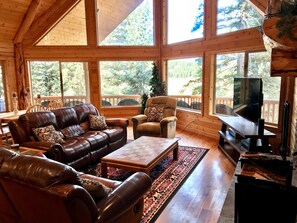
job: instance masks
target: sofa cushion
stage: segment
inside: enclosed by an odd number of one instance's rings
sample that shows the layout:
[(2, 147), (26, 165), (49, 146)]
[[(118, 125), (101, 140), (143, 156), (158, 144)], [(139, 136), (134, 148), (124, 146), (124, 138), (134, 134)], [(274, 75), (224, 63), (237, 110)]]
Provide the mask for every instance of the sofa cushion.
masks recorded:
[(97, 109), (94, 105), (84, 103), (86, 104), (79, 104), (74, 106), (73, 108), (76, 112), (78, 123), (80, 124), (84, 122), (89, 122), (89, 116), (90, 114), (95, 115), (99, 115), (99, 113)]
[(56, 109), (52, 111), (55, 115), (57, 124), (59, 128), (56, 129), (63, 129), (69, 126), (75, 125), (79, 125), (76, 113), (74, 109), (70, 107), (64, 107), (62, 108)]
[(60, 143), (65, 143), (65, 142), (60, 135), (55, 129), (53, 125), (48, 125), (50, 126), (41, 127), (37, 128), (33, 128), (33, 131), (36, 136), (37, 137), (39, 141), (43, 142)]
[(90, 128), (92, 129), (99, 130), (103, 130), (107, 128), (107, 125), (105, 121), (105, 117), (103, 116), (98, 115), (94, 115), (90, 114), (89, 116)]
[(121, 139), (125, 136), (125, 132), (124, 132), (123, 128), (116, 126), (111, 127), (113, 128), (109, 128), (101, 131), (106, 134), (107, 134), (108, 138), (109, 138), (109, 142), (115, 142)]
[(150, 122), (160, 122), (163, 118), (164, 108), (162, 107), (148, 107), (147, 110), (147, 121)]
[(90, 153), (91, 149), (90, 143), (86, 140), (87, 139), (76, 137), (78, 138), (65, 138), (65, 142), (62, 146), (65, 157), (66, 158), (68, 162), (78, 159)]
[(45, 158), (34, 156), (16, 155), (4, 161), (0, 170), (0, 174), (14, 179), (23, 181), (37, 186), (46, 187), (58, 184), (65, 183), (81, 185), (80, 179), (76, 171), (71, 167), (55, 161)]
[(69, 126), (63, 129), (61, 129), (62, 134), (66, 137), (65, 138), (77, 137), (83, 134), (84, 134), (85, 131), (78, 125), (71, 125), (73, 126)]
[(91, 150), (93, 151), (103, 147), (107, 145), (109, 141), (108, 137), (105, 133), (98, 131), (88, 131), (79, 137), (86, 139), (89, 142), (91, 146)]
[(19, 117), (19, 120), (25, 128), (25, 131), (29, 137), (31, 136), (35, 136), (33, 130), (33, 128), (37, 128), (47, 126), (52, 125), (56, 128), (54, 129), (58, 129), (58, 127), (54, 113), (50, 111), (38, 111), (40, 112), (26, 113), (24, 114)]
[(112, 189), (102, 184), (98, 181), (84, 178), (81, 178), (82, 184), (83, 187), (89, 192), (92, 197), (96, 202), (103, 197), (108, 195), (112, 190)]

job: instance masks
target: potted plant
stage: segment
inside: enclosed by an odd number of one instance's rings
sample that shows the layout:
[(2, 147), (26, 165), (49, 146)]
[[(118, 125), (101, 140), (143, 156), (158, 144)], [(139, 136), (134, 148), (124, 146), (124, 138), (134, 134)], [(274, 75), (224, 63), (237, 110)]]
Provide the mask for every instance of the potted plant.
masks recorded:
[(295, 0), (290, 2), (282, 1), (280, 5), (280, 12), (276, 14), (279, 18), (279, 19), (276, 24), (276, 29), (277, 27), (278, 31), (277, 37), (279, 38), (288, 37), (290, 40), (297, 41), (297, 36), (295, 36), (295, 34), (297, 26), (297, 0)]
[(141, 97), (141, 113), (143, 114), (146, 106), (146, 102), (149, 96), (151, 97), (163, 95), (166, 95), (166, 83), (161, 81), (159, 74), (159, 70), (155, 62), (153, 62), (152, 75), (152, 76), (149, 83), (151, 87), (150, 86), (150, 91), (151, 91), (149, 95), (147, 93), (143, 93), (143, 94)]
[(159, 74), (159, 70), (155, 62), (153, 62), (152, 75), (152, 76), (150, 80), (150, 84), (151, 88), (150, 87), (151, 92), (150, 95), (151, 97), (155, 96), (166, 95), (166, 83), (161, 81)]

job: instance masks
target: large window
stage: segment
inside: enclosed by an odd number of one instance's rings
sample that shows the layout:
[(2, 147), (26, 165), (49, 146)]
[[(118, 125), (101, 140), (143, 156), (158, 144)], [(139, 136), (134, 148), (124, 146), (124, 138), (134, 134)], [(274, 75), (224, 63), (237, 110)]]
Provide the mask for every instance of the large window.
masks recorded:
[(245, 0), (218, 0), (217, 23), (217, 34), (221, 34), (235, 31), (254, 27), (261, 26), (264, 18)]
[(131, 106), (140, 105), (141, 99), (142, 94), (150, 92), (150, 88), (149, 83), (152, 73), (152, 61), (119, 61), (115, 62), (111, 61), (101, 61), (99, 65), (100, 66), (101, 92), (102, 106)]
[(153, 0), (147, 0), (139, 1), (129, 0), (121, 1), (117, 4), (110, 4), (109, 1), (103, 1), (97, 0), (98, 34), (98, 41), (99, 45), (122, 45), (131, 46), (135, 45), (139, 46), (148, 45), (154, 45), (153, 5)]
[(3, 64), (1, 60), (0, 63), (0, 112), (2, 112), (6, 111), (5, 96), (4, 86), (3, 81)]
[(204, 0), (168, 0), (168, 33), (167, 31), (168, 38), (167, 40), (168, 44), (185, 41), (199, 38), (203, 37), (204, 11)]
[(85, 102), (89, 102), (88, 74), (87, 63), (83, 62), (73, 62), (39, 61), (33, 61), (29, 62), (31, 78), (31, 90), (34, 102), (33, 100), (32, 104), (37, 102), (37, 96), (41, 96), (41, 101), (46, 105), (50, 100), (57, 99), (62, 99), (64, 106), (72, 106), (79, 103)]
[(201, 110), (201, 105), (202, 83), (202, 57), (192, 58), (172, 60), (168, 60), (167, 68), (168, 94), (178, 99), (177, 106), (180, 107), (190, 109)]
[(216, 55), (216, 67), (215, 106), (214, 110), (216, 114), (234, 115), (233, 109), (233, 93), (234, 77), (253, 77), (262, 78), (264, 99), (262, 110), (262, 118), (264, 118), (266, 123), (271, 123), (278, 124), (279, 101), (280, 95), (281, 77), (270, 77), (270, 55), (266, 52), (248, 52), (246, 53), (220, 54)]

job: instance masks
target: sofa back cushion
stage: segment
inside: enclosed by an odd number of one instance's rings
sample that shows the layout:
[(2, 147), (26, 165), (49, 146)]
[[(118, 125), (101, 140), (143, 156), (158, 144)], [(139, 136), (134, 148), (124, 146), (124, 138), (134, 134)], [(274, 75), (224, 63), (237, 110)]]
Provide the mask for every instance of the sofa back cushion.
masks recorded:
[(79, 124), (83, 122), (89, 121), (89, 116), (90, 114), (95, 115), (99, 115), (99, 113), (97, 109), (94, 105), (90, 104), (78, 104), (73, 107), (74, 110), (76, 111), (77, 117)]
[(80, 104), (76, 105), (73, 107), (76, 112), (79, 125), (86, 131), (90, 130), (89, 115), (99, 115), (99, 112), (95, 106), (91, 104), (83, 103), (85, 104)]
[(54, 115), (55, 114), (57, 122), (59, 129), (63, 134), (66, 138), (75, 137), (82, 135), (85, 131), (79, 126), (77, 115), (75, 110), (71, 107), (64, 107), (62, 108), (53, 110)]
[(58, 127), (55, 115), (53, 112), (49, 111), (37, 111), (39, 112), (27, 113), (24, 114), (19, 117), (19, 120), (23, 125), (27, 134), (30, 137), (34, 137), (35, 139), (35, 135), (33, 131), (34, 128), (38, 128), (47, 126), (52, 125), (57, 129)]
[(78, 121), (77, 116), (75, 110), (71, 107), (65, 107), (61, 108), (53, 110), (54, 115), (55, 114), (57, 122), (59, 129), (61, 129), (65, 128), (69, 126), (76, 125), (78, 124)]
[(76, 171), (71, 167), (55, 161), (46, 158), (35, 156), (14, 155), (9, 158), (3, 161), (0, 170), (0, 174), (3, 176), (24, 182), (33, 185), (41, 187), (47, 187), (52, 186), (58, 184), (63, 184), (67, 183), (72, 184), (81, 185), (80, 179)]

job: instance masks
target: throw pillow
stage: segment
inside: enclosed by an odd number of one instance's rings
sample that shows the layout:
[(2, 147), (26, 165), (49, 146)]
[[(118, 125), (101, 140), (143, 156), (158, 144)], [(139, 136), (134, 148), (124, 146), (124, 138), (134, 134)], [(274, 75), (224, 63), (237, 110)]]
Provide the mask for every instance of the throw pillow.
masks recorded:
[(160, 122), (163, 118), (163, 116), (164, 108), (160, 107), (148, 107), (147, 110), (147, 121), (152, 122)]
[(83, 178), (81, 178), (82, 182), (82, 186), (89, 192), (92, 197), (96, 202), (103, 197), (107, 195), (112, 191), (112, 189), (104, 185), (97, 181), (89, 179)]
[(107, 125), (105, 121), (105, 117), (98, 115), (94, 115), (90, 114), (89, 116), (90, 126), (91, 129), (100, 130), (106, 129), (107, 127)]
[(65, 142), (58, 133), (55, 129), (53, 125), (51, 125), (47, 126), (38, 128), (33, 128), (33, 131), (39, 141), (43, 142), (60, 143), (65, 143)]

